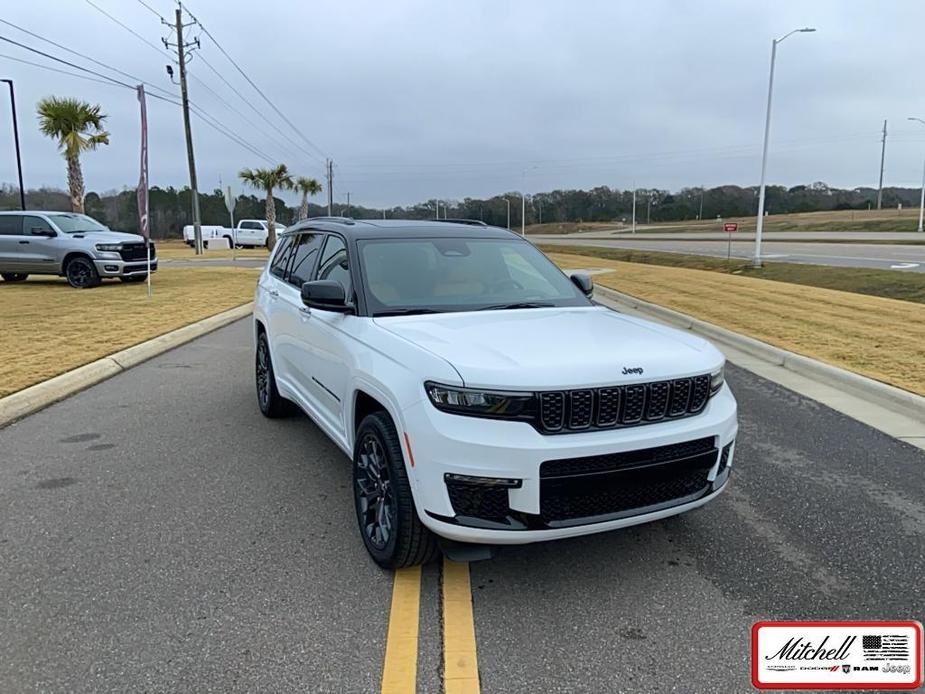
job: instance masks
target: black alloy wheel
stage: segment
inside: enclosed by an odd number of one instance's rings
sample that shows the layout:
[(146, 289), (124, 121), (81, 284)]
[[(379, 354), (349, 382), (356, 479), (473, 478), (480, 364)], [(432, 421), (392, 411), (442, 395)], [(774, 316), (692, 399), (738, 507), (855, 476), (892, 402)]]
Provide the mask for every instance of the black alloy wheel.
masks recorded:
[(388, 463), (382, 445), (374, 433), (368, 432), (359, 444), (360, 449), (356, 466), (355, 482), (357, 510), (361, 529), (367, 542), (380, 551), (385, 550), (392, 538), (396, 510)]
[(437, 539), (421, 522), (416, 509), (398, 435), (391, 418), (384, 410), (366, 416), (359, 426), (354, 447), (354, 492), (355, 508), (361, 537), (370, 556), (383, 568), (394, 569), (426, 563), (434, 559), (438, 553)]
[(293, 404), (280, 395), (277, 388), (266, 332), (259, 332), (255, 360), (255, 373), (256, 389), (259, 409), (263, 415), (269, 418), (278, 418), (290, 415), (294, 410)]
[(76, 257), (69, 262), (65, 270), (66, 277), (70, 285), (75, 288), (83, 289), (95, 287), (100, 284), (100, 277), (94, 265), (88, 258), (82, 257)]

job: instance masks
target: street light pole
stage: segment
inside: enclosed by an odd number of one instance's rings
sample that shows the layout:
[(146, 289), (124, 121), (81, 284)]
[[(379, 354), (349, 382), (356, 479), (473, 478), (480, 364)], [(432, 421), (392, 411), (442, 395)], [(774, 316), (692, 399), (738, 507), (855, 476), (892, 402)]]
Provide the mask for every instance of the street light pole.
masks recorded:
[[(925, 217), (925, 163), (923, 163), (923, 177), (921, 194), (920, 199), (920, 210), (917, 232), (923, 232), (923, 217)], [(915, 117), (909, 117), (909, 120), (913, 120), (925, 125), (925, 120)]]
[(508, 198), (504, 198), (507, 205), (507, 229), (510, 230), (510, 201)]
[(21, 208), (24, 212), (26, 208), (25, 199), (25, 193), (23, 181), (20, 146), (15, 101), (13, 82), (11, 79), (2, 79), (1, 81), (7, 83), (9, 88), (14, 136), (15, 147), (20, 195)]
[(753, 262), (753, 267), (761, 268), (761, 245), (764, 215), (765, 197), (765, 183), (771, 114), (775, 62), (777, 45), (794, 33), (802, 33), (815, 32), (814, 28), (806, 28), (793, 30), (779, 39), (772, 39), (772, 45), (769, 83), (764, 138), (760, 181), (758, 215), (756, 229), (755, 250)]
[(635, 234), (636, 232), (636, 198), (637, 192), (636, 192), (635, 183), (634, 185), (632, 201), (632, 233)]

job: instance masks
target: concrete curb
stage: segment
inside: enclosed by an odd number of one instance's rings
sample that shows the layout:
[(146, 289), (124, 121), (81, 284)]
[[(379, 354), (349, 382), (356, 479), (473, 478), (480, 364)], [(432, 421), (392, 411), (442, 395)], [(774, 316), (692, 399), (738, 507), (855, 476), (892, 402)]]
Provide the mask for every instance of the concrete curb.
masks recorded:
[(0, 399), (0, 428), (113, 376), (156, 356), (249, 315), (253, 312), (253, 302), (246, 304), (215, 315), (133, 346), (12, 394)]
[(676, 327), (688, 330), (719, 343), (724, 343), (752, 356), (851, 393), (892, 411), (919, 419), (925, 419), (925, 397), (901, 389), (835, 366), (774, 346), (684, 314), (602, 286), (598, 285), (594, 289), (613, 301), (657, 318)]

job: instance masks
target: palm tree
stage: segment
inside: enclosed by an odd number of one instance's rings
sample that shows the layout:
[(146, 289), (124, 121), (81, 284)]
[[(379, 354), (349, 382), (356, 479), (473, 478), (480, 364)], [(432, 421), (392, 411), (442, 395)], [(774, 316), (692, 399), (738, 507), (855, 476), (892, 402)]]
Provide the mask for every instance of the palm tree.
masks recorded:
[(61, 150), (67, 162), (67, 174), (72, 210), (79, 213), (84, 213), (84, 182), (79, 157), (82, 152), (94, 150), (100, 145), (109, 143), (109, 133), (101, 128), (106, 115), (102, 114), (100, 106), (91, 104), (72, 98), (48, 97), (40, 101), (37, 106), (40, 131), (47, 136), (57, 139)]
[(316, 179), (304, 177), (298, 177), (295, 181), (294, 188), (303, 194), (298, 219), (301, 220), (308, 218), (308, 197), (322, 192), (322, 186)]
[(284, 163), (270, 169), (255, 169), (243, 168), (238, 175), (243, 181), (255, 188), (266, 191), (266, 218), (268, 234), (267, 243), (269, 249), (273, 249), (276, 242), (274, 189), (288, 190), (292, 188), (294, 184), (292, 176)]

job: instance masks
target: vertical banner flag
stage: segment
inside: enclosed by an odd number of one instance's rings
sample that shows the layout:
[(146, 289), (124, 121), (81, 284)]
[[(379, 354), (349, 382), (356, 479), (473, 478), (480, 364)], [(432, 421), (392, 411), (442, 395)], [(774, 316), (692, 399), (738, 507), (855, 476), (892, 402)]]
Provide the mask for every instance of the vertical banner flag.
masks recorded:
[(141, 122), (141, 140), (140, 177), (137, 192), (137, 201), (139, 220), (139, 228), (141, 235), (146, 239), (147, 255), (147, 277), (148, 295), (151, 295), (151, 251), (149, 221), (148, 186), (148, 151), (146, 107), (144, 85), (140, 83), (137, 87), (137, 97), (140, 104)]

